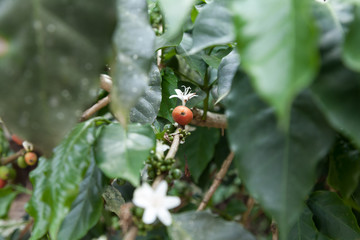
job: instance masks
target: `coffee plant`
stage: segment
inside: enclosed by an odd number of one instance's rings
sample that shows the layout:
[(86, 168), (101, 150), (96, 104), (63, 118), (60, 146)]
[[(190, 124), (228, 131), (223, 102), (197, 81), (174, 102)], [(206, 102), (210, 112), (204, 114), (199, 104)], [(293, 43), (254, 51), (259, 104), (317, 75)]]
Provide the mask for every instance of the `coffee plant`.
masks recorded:
[[(279, 240), (321, 239), (360, 240), (360, 0), (354, 0), (109, 0), (105, 1), (85, 0), (0, 0), (0, 219), (0, 239), (51, 239), (55, 240), (98, 239), (240, 240), (266, 239)], [(27, 199), (24, 208), (19, 209), (19, 199)], [(22, 217), (13, 217), (14, 210), (20, 210)]]

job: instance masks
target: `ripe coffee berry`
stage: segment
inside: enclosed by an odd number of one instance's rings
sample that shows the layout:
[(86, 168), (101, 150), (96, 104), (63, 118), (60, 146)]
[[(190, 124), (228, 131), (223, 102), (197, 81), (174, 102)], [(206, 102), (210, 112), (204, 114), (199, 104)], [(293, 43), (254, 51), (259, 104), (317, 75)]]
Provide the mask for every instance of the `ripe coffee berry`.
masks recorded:
[(193, 118), (193, 114), (191, 110), (188, 107), (184, 106), (178, 106), (173, 110), (172, 114), (172, 118), (173, 116), (174, 121), (183, 126), (189, 124)]
[(26, 163), (31, 166), (36, 164), (38, 158), (37, 157), (36, 153), (32, 152), (28, 152), (24, 154), (25, 161)]

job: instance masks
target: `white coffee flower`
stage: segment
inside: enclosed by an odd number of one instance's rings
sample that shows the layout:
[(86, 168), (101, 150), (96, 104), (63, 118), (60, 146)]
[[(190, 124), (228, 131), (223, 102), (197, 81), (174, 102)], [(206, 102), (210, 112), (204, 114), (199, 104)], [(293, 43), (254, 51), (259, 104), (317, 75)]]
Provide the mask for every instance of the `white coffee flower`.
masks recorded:
[(163, 143), (162, 141), (158, 140), (156, 142), (156, 157), (157, 155), (158, 159), (160, 159), (164, 158), (164, 152), (170, 148), (168, 145)]
[(133, 203), (137, 206), (145, 209), (142, 219), (143, 222), (147, 224), (151, 224), (155, 222), (157, 217), (164, 225), (168, 226), (171, 224), (172, 220), (170, 212), (168, 210), (173, 208), (179, 206), (181, 202), (179, 197), (173, 196), (166, 196), (167, 190), (168, 189), (167, 182), (163, 180), (158, 185), (154, 190), (149, 184), (145, 183), (140, 187), (135, 190), (133, 199)]
[(180, 99), (182, 101), (182, 105), (185, 106), (186, 102), (190, 99), (199, 95), (196, 95), (196, 93), (191, 93), (191, 88), (189, 87), (181, 86), (184, 87), (184, 92), (183, 92), (179, 89), (175, 89), (176, 95), (172, 95), (169, 97), (170, 99), (175, 97)]
[(34, 148), (32, 143), (31, 143), (27, 141), (23, 141), (22, 146), (23, 144), (24, 149), (27, 151), (33, 151), (33, 147)]

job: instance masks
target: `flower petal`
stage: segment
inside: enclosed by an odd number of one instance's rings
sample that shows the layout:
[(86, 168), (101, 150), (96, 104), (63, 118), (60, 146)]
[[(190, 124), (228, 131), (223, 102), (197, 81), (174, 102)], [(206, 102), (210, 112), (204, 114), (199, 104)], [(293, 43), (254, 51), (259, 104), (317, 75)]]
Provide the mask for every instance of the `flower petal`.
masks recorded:
[(159, 196), (163, 196), (165, 197), (167, 192), (168, 186), (166, 181), (164, 180), (162, 180), (158, 185), (155, 190), (155, 195)]
[(180, 97), (182, 97), (183, 96), (183, 92), (179, 89), (175, 89), (176, 94)]
[(181, 203), (181, 201), (179, 197), (173, 196), (166, 196), (163, 202), (165, 208), (167, 209), (171, 209), (180, 205)]
[(172, 95), (168, 98), (174, 98), (175, 97), (181, 99), (183, 98), (181, 97), (180, 97), (177, 95)]
[(145, 208), (151, 205), (151, 199), (153, 199), (154, 193), (154, 191), (149, 184), (145, 183), (140, 186), (142, 187), (136, 189), (134, 192), (133, 199), (133, 203), (137, 206)]
[(167, 226), (171, 225), (172, 221), (171, 215), (169, 211), (166, 209), (164, 208), (162, 208), (158, 210), (157, 214), (159, 219), (163, 224)]
[(157, 212), (154, 208), (150, 207), (148, 208), (146, 208), (143, 215), (142, 220), (142, 221), (147, 224), (151, 224), (156, 221)]

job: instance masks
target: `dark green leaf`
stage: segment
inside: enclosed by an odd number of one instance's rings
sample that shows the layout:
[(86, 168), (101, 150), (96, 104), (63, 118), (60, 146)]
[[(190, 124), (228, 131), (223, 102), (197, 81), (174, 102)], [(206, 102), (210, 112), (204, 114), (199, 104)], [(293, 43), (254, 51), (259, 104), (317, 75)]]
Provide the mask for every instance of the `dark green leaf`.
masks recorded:
[(317, 37), (315, 33), (315, 28), (311, 14), (311, 5), (312, 1), (306, 0), (302, 1), (294, 0), (287, 1), (281, 0), (259, 1), (245, 0), (243, 1), (233, 1), (231, 8), (234, 15), (236, 36), (238, 51), (241, 55), (242, 61), (242, 65), (250, 76), (254, 86), (259, 95), (269, 103), (273, 107), (280, 121), (282, 127), (287, 127), (289, 123), (290, 110), (293, 99), (305, 88), (310, 84), (315, 74), (318, 60), (317, 53)]
[(219, 97), (217, 101), (217, 103), (219, 102), (227, 96), (230, 91), (231, 87), (232, 81), (239, 67), (240, 63), (240, 58), (234, 49), (228, 56), (227, 56), (222, 59), (218, 70), (218, 91)]
[(155, 39), (155, 49), (157, 50), (162, 48), (171, 47), (175, 47), (179, 45), (182, 40), (183, 34), (182, 32), (173, 38), (170, 38), (166, 33), (160, 36), (157, 36)]
[(144, 94), (138, 101), (136, 105), (131, 109), (130, 114), (130, 118), (131, 122), (142, 123), (152, 123), (155, 119), (157, 115), (160, 108), (161, 96), (161, 79), (160, 72), (157, 66), (154, 64), (150, 73), (150, 82)]
[(201, 127), (197, 127), (195, 131), (190, 133), (191, 135), (187, 137), (184, 144), (180, 146), (177, 156), (181, 159), (183, 164), (187, 163), (191, 174), (195, 182), (198, 182), (199, 178), (206, 167), (210, 161), (213, 157), (216, 143), (218, 142), (220, 136), (220, 132), (218, 129)]
[(105, 183), (102, 173), (97, 167), (94, 162), (92, 162), (86, 173), (84, 179), (81, 183), (79, 189), (79, 194), (73, 203), (71, 209), (69, 213), (64, 220), (62, 224), (58, 235), (58, 239), (79, 239), (83, 237), (98, 221), (101, 215), (103, 204), (101, 195), (103, 191)]
[(232, 20), (230, 11), (226, 8), (225, 3), (227, 1), (213, 1), (212, 3), (208, 4), (200, 10), (200, 12), (196, 19), (194, 26), (193, 33), (193, 45), (190, 54), (196, 53), (197, 52), (208, 47), (216, 45), (227, 44), (234, 41), (235, 39)]
[(357, 185), (360, 181), (360, 155), (359, 151), (352, 147), (350, 143), (340, 138), (336, 143), (332, 152), (330, 156), (330, 162), (328, 179), (328, 183), (335, 189), (340, 191), (341, 195), (345, 198), (350, 198), (351, 194), (356, 190)]
[(178, 88), (177, 87), (178, 80), (172, 69), (168, 68), (165, 68), (163, 72), (162, 83), (161, 82), (162, 90), (162, 98), (161, 102), (160, 109), (158, 116), (168, 119), (169, 121), (173, 121), (172, 117), (172, 113), (171, 109), (176, 107), (177, 103), (177, 98), (175, 98), (169, 99), (170, 96), (176, 94), (174, 90)]
[(97, 124), (101, 123), (101, 120), (95, 118), (86, 122), (77, 125), (54, 151), (54, 157), (50, 160), (43, 160), (45, 163), (40, 164), (41, 168), (32, 175), (31, 179), (35, 187), (36, 194), (33, 194), (26, 211), (35, 218), (35, 225), (33, 231), (38, 233), (32, 235), (33, 239), (38, 239), (47, 229), (43, 227), (47, 225), (50, 235), (53, 239), (57, 239), (57, 235), (62, 222), (70, 210), (72, 202), (74, 201), (78, 193), (79, 185), (82, 181), (88, 167), (93, 160), (93, 156), (91, 151), (95, 138)]
[(117, 0), (118, 19), (118, 23), (114, 37), (117, 55), (115, 64), (112, 68), (113, 85), (111, 97), (111, 102), (112, 108), (118, 120), (125, 126), (127, 122), (128, 116), (131, 108), (134, 107), (146, 90), (148, 85), (149, 75), (154, 54), (155, 35), (149, 23), (147, 11), (147, 2), (143, 0)]
[(9, 209), (13, 200), (14, 200), (18, 193), (19, 192), (14, 191), (10, 188), (9, 187), (5, 187), (5, 188), (0, 189), (0, 218), (2, 218), (6, 217)]
[(330, 192), (315, 192), (311, 197), (308, 202), (309, 207), (314, 215), (314, 220), (320, 232), (332, 239), (336, 240), (353, 239), (360, 239), (360, 229), (358, 225), (355, 217), (352, 212), (350, 207), (346, 206), (342, 201), (337, 195), (336, 193)]
[(356, 71), (360, 71), (360, 49), (359, 45), (360, 41), (360, 4), (355, 8), (354, 13), (354, 19), (350, 26), (349, 32), (346, 35), (344, 45), (343, 56), (345, 64), (350, 68)]
[(311, 240), (318, 239), (317, 237), (319, 233), (313, 221), (313, 215), (309, 208), (305, 207), (301, 215), (296, 223), (291, 230), (288, 237), (288, 240)]
[(208, 212), (198, 212), (191, 211), (183, 213), (171, 215), (173, 216), (173, 223), (168, 229), (169, 234), (173, 240), (225, 240), (223, 239), (230, 240), (255, 240), (255, 237), (244, 228), (238, 223), (234, 222), (226, 221)]
[(115, 213), (119, 218), (121, 217), (120, 213), (121, 207), (125, 202), (124, 197), (123, 199), (122, 195), (115, 187), (111, 186), (106, 186), (105, 190), (102, 195), (106, 203), (105, 208), (110, 211)]
[(109, 178), (122, 178), (127, 180), (135, 186), (138, 186), (140, 182), (140, 172), (144, 165), (145, 160), (149, 155), (151, 150), (155, 145), (155, 135), (150, 125), (138, 125), (140, 124), (129, 125), (126, 131), (121, 125), (114, 123), (103, 128), (96, 145), (96, 160), (99, 167)]
[(332, 143), (333, 133), (326, 121), (315, 106), (307, 93), (303, 93), (293, 104), (289, 131), (285, 132), (278, 128), (274, 109), (266, 105), (253, 90), (248, 79), (244, 78), (242, 74), (237, 74), (234, 79), (231, 92), (228, 96), (227, 109), (229, 141), (232, 149), (236, 155), (235, 162), (238, 168), (240, 176), (253, 196), (269, 214), (273, 216), (280, 228), (280, 233), (283, 239), (300, 214), (303, 206), (303, 202), (310, 190), (314, 182), (314, 176), (316, 164), (327, 152)]
[(110, 0), (106, 5), (99, 1), (43, 0), (36, 1), (4, 0), (0, 2), (0, 79), (0, 115), (9, 127), (20, 136), (32, 142), (50, 155), (52, 147), (58, 144), (68, 130), (75, 124), (83, 110), (95, 97), (98, 86), (99, 76), (105, 64), (105, 58), (111, 42), (111, 35), (115, 24), (114, 1)]

